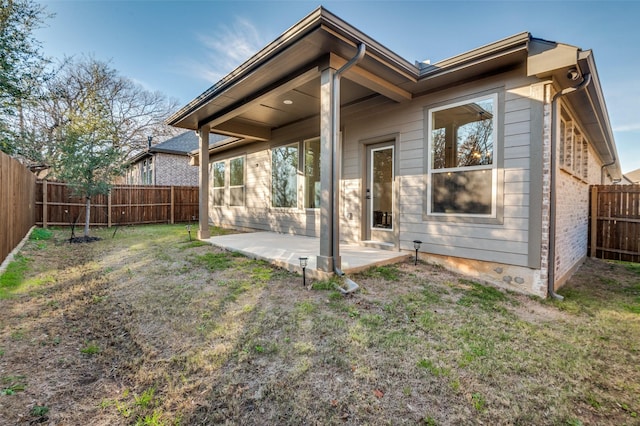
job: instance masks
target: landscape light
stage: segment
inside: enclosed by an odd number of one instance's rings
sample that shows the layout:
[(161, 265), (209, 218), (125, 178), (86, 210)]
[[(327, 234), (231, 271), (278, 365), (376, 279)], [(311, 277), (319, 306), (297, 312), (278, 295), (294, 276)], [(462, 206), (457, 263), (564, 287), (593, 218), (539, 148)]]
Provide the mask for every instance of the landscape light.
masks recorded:
[(308, 257), (299, 257), (300, 266), (301, 266), (303, 274), (303, 286), (306, 287), (306, 269), (308, 262)]
[(414, 265), (417, 265), (418, 255), (418, 251), (422, 242), (421, 240), (413, 240), (414, 248), (416, 252)]

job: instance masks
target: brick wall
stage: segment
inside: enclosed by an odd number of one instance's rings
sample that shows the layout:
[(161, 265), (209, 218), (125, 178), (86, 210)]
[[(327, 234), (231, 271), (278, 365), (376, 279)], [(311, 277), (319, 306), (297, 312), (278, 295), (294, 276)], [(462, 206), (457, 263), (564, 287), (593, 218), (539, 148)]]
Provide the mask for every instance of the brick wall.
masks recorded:
[(155, 162), (154, 166), (155, 170), (155, 185), (198, 186), (198, 167), (189, 165), (189, 159), (187, 156), (162, 153), (157, 153), (154, 158)]
[(543, 169), (542, 220), (541, 229), (542, 233), (541, 238), (541, 259), (539, 275), (539, 279), (537, 283), (537, 294), (543, 297), (547, 297), (547, 289), (549, 266), (549, 238), (550, 216), (550, 195), (551, 145), (551, 129), (552, 119), (551, 96), (551, 85), (546, 84), (544, 88), (543, 135)]
[[(591, 145), (589, 143), (587, 159), (580, 158), (587, 171), (586, 176), (559, 165), (557, 173), (556, 235), (555, 283), (557, 288), (562, 286), (580, 264), (587, 254), (588, 247), (589, 205), (589, 185), (600, 183), (601, 163)], [(558, 144), (556, 155), (560, 156), (560, 144)]]

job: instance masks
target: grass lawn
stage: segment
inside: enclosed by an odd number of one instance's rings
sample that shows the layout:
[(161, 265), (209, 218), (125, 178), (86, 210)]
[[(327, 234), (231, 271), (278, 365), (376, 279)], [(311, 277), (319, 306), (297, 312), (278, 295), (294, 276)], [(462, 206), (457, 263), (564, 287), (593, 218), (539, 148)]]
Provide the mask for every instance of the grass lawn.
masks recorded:
[(560, 292), (566, 298), (560, 303), (497, 290), (431, 265), (409, 262), (372, 269), (352, 277), (362, 290), (346, 298), (326, 282), (313, 282), (313, 289), (303, 289), (301, 276), (189, 239), (184, 224), (122, 228), (93, 231), (103, 240), (88, 244), (68, 244), (68, 230), (38, 231), (0, 280), (0, 424), (113, 425), (194, 425), (227, 424), (258, 425), (316, 424), (533, 425), (640, 425), (640, 265), (589, 260)]

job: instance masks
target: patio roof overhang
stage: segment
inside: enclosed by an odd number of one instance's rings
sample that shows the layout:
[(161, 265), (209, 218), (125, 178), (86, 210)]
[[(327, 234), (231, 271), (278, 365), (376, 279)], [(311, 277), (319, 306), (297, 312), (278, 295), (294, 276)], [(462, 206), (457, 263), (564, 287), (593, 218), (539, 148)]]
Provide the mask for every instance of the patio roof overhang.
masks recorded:
[(360, 44), (366, 44), (366, 53), (363, 59), (343, 75), (340, 101), (343, 112), (365, 103), (370, 106), (390, 102), (404, 102), (425, 94), (476, 79), (480, 76), (521, 65), (527, 57), (527, 47), (530, 35), (525, 32), (431, 65), (410, 63), (320, 6), (314, 11), (167, 120), (168, 125), (194, 130), (207, 126), (214, 132), (237, 138), (236, 144), (269, 140), (273, 130), (320, 115), (320, 73), (326, 67), (339, 68), (355, 55)]
[[(418, 68), (353, 28), (326, 10), (320, 7), (167, 120), (170, 125), (195, 130), (205, 125), (209, 126), (212, 132), (254, 140), (269, 140), (271, 130), (319, 114), (320, 108), (320, 71), (327, 66), (339, 67), (355, 54), (360, 43), (367, 44), (367, 54), (360, 64), (345, 75), (342, 103), (349, 104), (378, 95), (400, 102), (411, 99), (412, 94), (399, 86), (404, 83), (417, 80)], [(290, 105), (284, 104), (284, 100), (293, 101)]]

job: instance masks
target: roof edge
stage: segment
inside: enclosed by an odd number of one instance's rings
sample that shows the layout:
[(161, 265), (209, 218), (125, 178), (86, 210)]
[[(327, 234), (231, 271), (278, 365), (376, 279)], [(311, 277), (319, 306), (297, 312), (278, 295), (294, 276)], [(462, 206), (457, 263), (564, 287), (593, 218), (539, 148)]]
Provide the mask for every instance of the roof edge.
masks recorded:
[(444, 69), (454, 68), (463, 65), (479, 61), (485, 58), (494, 56), (502, 52), (509, 52), (520, 49), (527, 50), (532, 37), (528, 31), (519, 33), (454, 56), (429, 65), (423, 66), (420, 70), (420, 79), (439, 73)]

